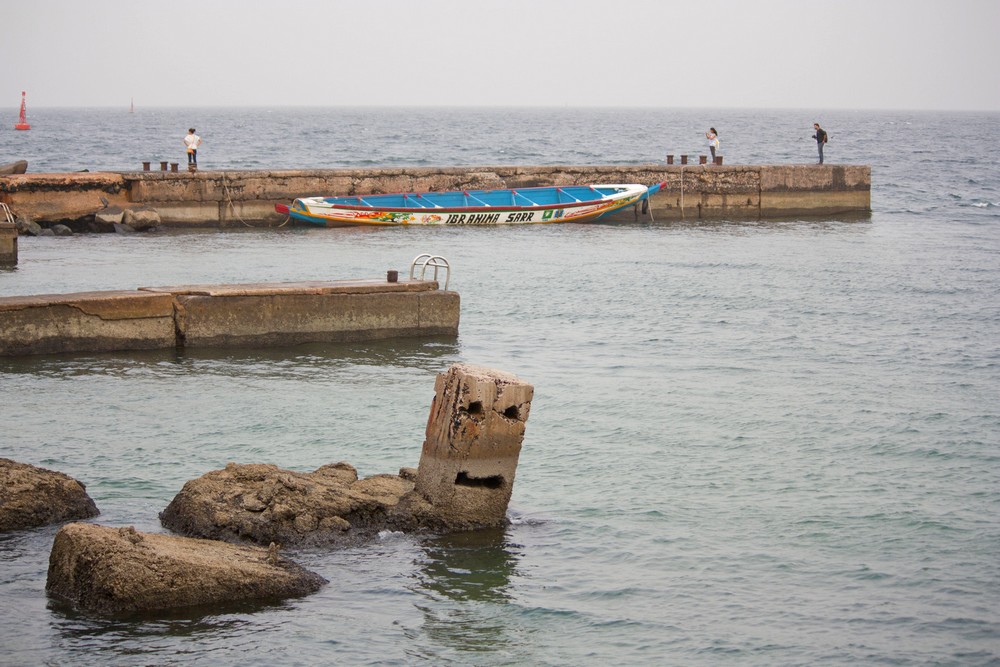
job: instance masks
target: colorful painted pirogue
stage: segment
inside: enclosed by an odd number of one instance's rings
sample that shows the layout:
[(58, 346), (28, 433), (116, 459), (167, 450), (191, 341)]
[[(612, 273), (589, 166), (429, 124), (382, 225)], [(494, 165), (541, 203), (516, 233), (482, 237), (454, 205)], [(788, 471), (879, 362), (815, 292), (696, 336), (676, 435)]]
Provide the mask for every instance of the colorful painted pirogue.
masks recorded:
[(556, 186), (512, 189), (455, 191), (298, 198), (290, 205), (275, 204), (275, 210), (295, 219), (327, 227), (351, 225), (472, 225), (537, 224), (593, 221), (630, 205), (641, 202), (659, 190), (663, 182), (648, 187), (640, 184)]

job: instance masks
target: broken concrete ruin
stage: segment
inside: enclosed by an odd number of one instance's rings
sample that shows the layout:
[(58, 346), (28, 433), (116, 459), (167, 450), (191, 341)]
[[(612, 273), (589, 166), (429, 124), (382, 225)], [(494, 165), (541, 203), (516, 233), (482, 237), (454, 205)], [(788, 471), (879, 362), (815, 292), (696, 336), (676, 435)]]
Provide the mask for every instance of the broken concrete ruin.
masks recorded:
[(358, 480), (356, 469), (345, 463), (324, 466), (311, 473), (295, 472), (264, 464), (238, 465), (234, 463), (187, 483), (160, 516), (164, 526), (184, 535), (265, 544), (276, 542), (286, 546), (302, 544), (349, 544), (368, 539), (381, 530), (463, 530), (504, 525), (534, 388), (510, 373), (459, 363), (438, 377), (418, 470), (403, 468), (398, 475), (384, 474)]

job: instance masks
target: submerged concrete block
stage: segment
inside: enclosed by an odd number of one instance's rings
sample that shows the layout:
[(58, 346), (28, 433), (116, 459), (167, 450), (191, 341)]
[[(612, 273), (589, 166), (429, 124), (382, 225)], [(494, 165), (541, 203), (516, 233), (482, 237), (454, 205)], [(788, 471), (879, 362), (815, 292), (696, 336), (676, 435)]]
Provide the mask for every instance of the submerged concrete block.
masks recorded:
[(458, 364), (438, 376), (417, 475), (415, 490), (433, 506), (435, 514), (450, 525), (498, 526), (504, 524), (533, 395), (533, 386), (520, 380), (514, 375), (493, 369), (465, 364)]

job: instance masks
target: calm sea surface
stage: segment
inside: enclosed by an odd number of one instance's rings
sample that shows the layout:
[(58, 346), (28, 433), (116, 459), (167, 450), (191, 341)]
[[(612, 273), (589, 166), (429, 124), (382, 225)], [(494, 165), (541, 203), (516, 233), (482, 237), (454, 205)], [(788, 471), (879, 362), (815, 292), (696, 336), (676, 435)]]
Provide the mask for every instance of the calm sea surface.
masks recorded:
[(20, 266), (0, 273), (0, 296), (192, 283), (378, 278), (428, 251), (452, 263), (451, 287), (463, 296), (459, 338), (170, 353), (79, 355), (0, 360), (4, 420), (0, 456), (66, 472), (84, 482), (102, 512), (99, 523), (162, 532), (156, 517), (186, 481), (233, 461), (274, 463), (302, 472), (343, 459), (367, 476), (417, 464), (436, 374), (459, 360), (512, 371), (536, 387), (507, 530), (424, 538), (392, 534), (360, 549), (294, 551), (289, 555), (331, 581), (320, 593), (274, 606), (228, 608), (145, 620), (107, 621), (51, 607), (43, 592), (54, 527), (0, 535), (0, 665), (206, 665), (1000, 665), (1000, 161), (1000, 114), (655, 110), (257, 109), (159, 110), (29, 109), (30, 132), (15, 132), (16, 108), (9, 108), (0, 131), (0, 163), (28, 159), (31, 171), (136, 170), (144, 160), (183, 161), (181, 139), (191, 125), (203, 136), (202, 169), (292, 168), (433, 165), (648, 163), (671, 153), (702, 154), (706, 127), (717, 127), (727, 164), (813, 162), (812, 123), (818, 119), (831, 134), (826, 161), (873, 165), (872, 215), (862, 220), (723, 221), (481, 228), (317, 229), (299, 227), (20, 239)]

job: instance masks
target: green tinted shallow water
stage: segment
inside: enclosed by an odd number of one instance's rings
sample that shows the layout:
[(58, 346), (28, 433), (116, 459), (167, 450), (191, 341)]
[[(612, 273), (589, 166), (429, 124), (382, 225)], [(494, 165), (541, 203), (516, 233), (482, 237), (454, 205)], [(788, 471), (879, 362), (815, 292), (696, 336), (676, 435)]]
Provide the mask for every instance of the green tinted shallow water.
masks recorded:
[(512, 525), (506, 530), (426, 539), (388, 533), (371, 546), (341, 551), (308, 550), (293, 557), (332, 582), (316, 595), (274, 606), (214, 609), (156, 619), (108, 622), (48, 607), (43, 590), (54, 527), (0, 536), (0, 663), (7, 664), (609, 664), (996, 664), (1000, 654), (1000, 374), (1000, 242), (995, 185), (976, 184), (958, 164), (919, 185), (917, 157), (909, 167), (885, 165), (894, 180), (876, 184), (872, 219), (859, 222), (689, 223), (477, 229), (307, 229), (22, 239), (20, 268), (0, 275), (3, 295), (190, 283), (377, 278), (426, 251), (448, 257), (463, 307), (459, 338), (283, 348), (31, 358), (0, 361), (6, 421), (0, 455), (66, 472), (85, 482), (102, 511), (100, 523), (159, 531), (157, 515), (186, 481), (233, 461), (274, 463), (301, 471), (345, 459), (366, 476), (417, 464), (436, 374), (459, 360), (514, 372), (536, 387), (512, 502)]

